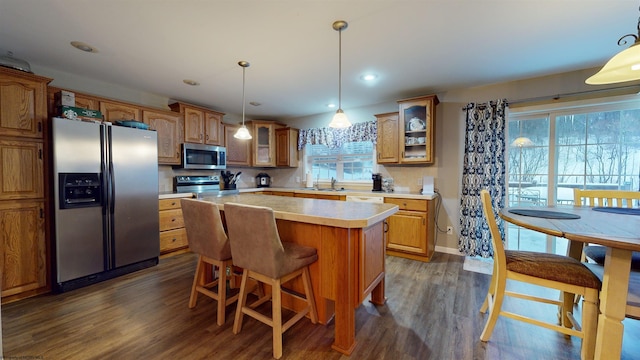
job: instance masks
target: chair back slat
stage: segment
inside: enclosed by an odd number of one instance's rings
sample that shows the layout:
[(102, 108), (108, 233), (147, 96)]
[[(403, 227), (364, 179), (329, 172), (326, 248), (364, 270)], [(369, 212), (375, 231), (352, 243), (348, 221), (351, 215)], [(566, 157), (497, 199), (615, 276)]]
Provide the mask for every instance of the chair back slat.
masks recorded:
[(574, 206), (581, 206), (585, 205), (589, 207), (621, 207), (632, 208), (640, 205), (640, 191), (610, 190), (584, 190), (575, 188), (574, 191)]

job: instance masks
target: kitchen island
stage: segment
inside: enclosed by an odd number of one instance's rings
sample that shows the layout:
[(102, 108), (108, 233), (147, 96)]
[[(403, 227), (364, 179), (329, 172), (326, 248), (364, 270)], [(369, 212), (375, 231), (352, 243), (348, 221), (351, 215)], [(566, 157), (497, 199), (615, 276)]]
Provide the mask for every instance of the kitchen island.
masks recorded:
[[(370, 294), (372, 303), (382, 305), (385, 301), (384, 283), (385, 265), (384, 220), (398, 211), (398, 205), (348, 202), (288, 197), (277, 197), (265, 195), (241, 194), (232, 196), (212, 197), (203, 197), (202, 200), (214, 202), (224, 211), (224, 203), (233, 203), (270, 207), (274, 211), (280, 236), (282, 240), (316, 248), (318, 253), (318, 261), (309, 266), (319, 322), (326, 325), (333, 317), (335, 321), (335, 336), (332, 348), (349, 356), (355, 347), (355, 310)], [(283, 299), (283, 306), (294, 307), (303, 306), (294, 299)], [(302, 284), (293, 283), (294, 287), (301, 289)]]

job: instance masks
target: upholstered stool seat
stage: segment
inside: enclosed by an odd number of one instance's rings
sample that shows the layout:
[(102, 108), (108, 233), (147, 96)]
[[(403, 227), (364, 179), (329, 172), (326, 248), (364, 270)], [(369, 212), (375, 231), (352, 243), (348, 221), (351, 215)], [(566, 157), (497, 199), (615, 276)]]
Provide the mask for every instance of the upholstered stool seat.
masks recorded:
[[(308, 313), (312, 323), (318, 322), (308, 266), (315, 262), (318, 258), (316, 249), (289, 242), (282, 242), (279, 235), (273, 210), (269, 208), (229, 203), (225, 203), (224, 210), (235, 266), (243, 268), (243, 273), (233, 330), (236, 335), (242, 328), (243, 316), (246, 314), (272, 327), (273, 331), (273, 357), (279, 359), (282, 355), (282, 334)], [(282, 319), (282, 292), (307, 303), (304, 307), (283, 324)], [(248, 282), (249, 278), (271, 286), (271, 293), (263, 296), (250, 305), (246, 304), (248, 292)], [(301, 277), (305, 295), (282, 286), (297, 277)], [(254, 309), (268, 300), (272, 300), (272, 318), (267, 317)]]
[[(199, 293), (203, 294), (217, 300), (217, 323), (220, 327), (225, 321), (226, 306), (238, 300), (238, 292), (234, 296), (227, 297), (227, 280), (233, 265), (230, 244), (222, 222), (220, 212), (216, 204), (193, 199), (181, 199), (181, 204), (188, 242), (190, 250), (198, 255), (198, 259), (189, 302), (189, 308), (194, 308), (197, 303), (197, 298)], [(218, 277), (208, 283), (206, 279), (206, 268), (207, 264), (218, 269)], [(214, 270), (211, 275), (216, 275)]]

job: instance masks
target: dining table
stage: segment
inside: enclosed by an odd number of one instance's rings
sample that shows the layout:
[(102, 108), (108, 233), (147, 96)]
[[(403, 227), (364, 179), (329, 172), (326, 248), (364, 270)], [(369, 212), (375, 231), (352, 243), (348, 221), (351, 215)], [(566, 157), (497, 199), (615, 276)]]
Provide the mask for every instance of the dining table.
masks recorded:
[[(603, 278), (600, 299), (596, 343), (595, 359), (619, 359), (621, 356), (624, 326), (621, 321), (624, 320), (630, 272), (632, 251), (640, 251), (640, 217), (635, 210), (635, 214), (627, 214), (611, 211), (604, 208), (561, 206), (552, 206), (548, 207), (529, 207), (525, 208), (507, 207), (499, 212), (500, 217), (506, 221), (525, 228), (558, 237), (563, 237), (569, 240), (568, 255), (579, 260), (584, 243), (598, 244), (607, 247), (605, 259)], [(565, 296), (565, 303), (569, 297)]]

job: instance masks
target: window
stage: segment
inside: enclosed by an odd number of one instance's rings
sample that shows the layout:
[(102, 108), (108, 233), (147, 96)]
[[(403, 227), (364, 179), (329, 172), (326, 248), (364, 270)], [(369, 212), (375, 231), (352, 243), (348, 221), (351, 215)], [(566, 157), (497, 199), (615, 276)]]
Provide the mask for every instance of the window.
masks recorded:
[[(573, 206), (573, 188), (589, 189), (640, 190), (640, 101), (634, 96), (560, 104), (549, 107), (536, 107), (517, 109), (510, 111), (508, 129), (508, 178), (509, 206)], [(566, 240), (558, 239), (508, 224), (507, 248), (550, 252), (564, 254), (566, 250)], [(525, 137), (531, 141), (522, 146), (515, 139)]]
[(362, 141), (360, 142), (349, 142), (336, 149), (331, 149), (324, 145), (305, 145), (305, 155), (307, 167), (311, 172), (313, 179), (328, 180), (334, 178), (341, 182), (371, 181), (374, 165), (374, 147), (372, 141)]

